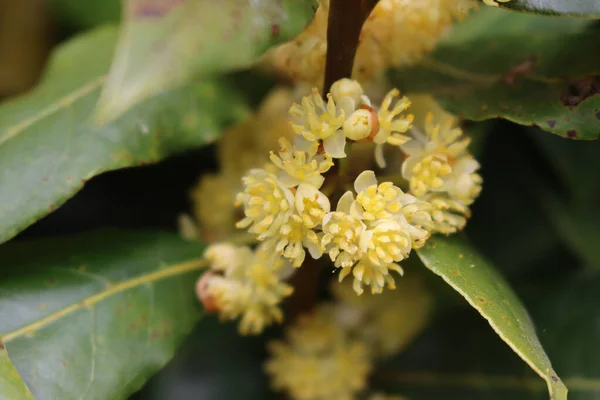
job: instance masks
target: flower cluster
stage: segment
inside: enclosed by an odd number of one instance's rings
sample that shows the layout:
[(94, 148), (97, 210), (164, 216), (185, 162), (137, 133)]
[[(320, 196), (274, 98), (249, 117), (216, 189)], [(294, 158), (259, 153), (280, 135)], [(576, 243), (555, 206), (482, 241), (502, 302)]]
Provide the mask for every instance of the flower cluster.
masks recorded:
[[(292, 126), (297, 135), (293, 146), (286, 138), (281, 140), (279, 154), (271, 153), (271, 160), (278, 169), (276, 173), (261, 169), (253, 169), (243, 178), (244, 190), (237, 197), (238, 203), (244, 207), (244, 217), (237, 225), (241, 228), (246, 228), (269, 248), (289, 259), (298, 268), (305, 259), (306, 248), (314, 259), (326, 252), (341, 271), (340, 280), (353, 272), (355, 292), (363, 293), (362, 284), (370, 286), (373, 293), (380, 293), (386, 283), (392, 289), (395, 283), (389, 271), (403, 272), (397, 263), (407, 257), (412, 248), (420, 247), (430, 234), (412, 221), (412, 215), (422, 208), (416, 198), (407, 194), (389, 181), (378, 185), (373, 171), (365, 171), (358, 176), (354, 184), (356, 195), (348, 190), (340, 199), (335, 211), (331, 212), (329, 198), (320, 190), (325, 180), (324, 175), (334, 164), (333, 159), (346, 158), (346, 142), (365, 140), (376, 143), (376, 154), (385, 143), (400, 146), (411, 139), (402, 134), (410, 128), (412, 117), (401, 114), (411, 103), (405, 98), (399, 98), (398, 90), (393, 90), (387, 95), (379, 109), (374, 109), (357, 82), (346, 79), (334, 83), (326, 103), (315, 89), (311, 95), (303, 98), (301, 103), (291, 106)], [(427, 213), (420, 213), (425, 222), (432, 220)]]
[(349, 400), (353, 399), (353, 394), (365, 388), (368, 375), (372, 367), (367, 348), (360, 340), (350, 337), (335, 320), (335, 309), (333, 305), (322, 305), (312, 314), (301, 316), (287, 332), (287, 341), (277, 341), (269, 343), (270, 358), (265, 366), (267, 373), (271, 376), (274, 389), (288, 391), (295, 400), (327, 400), (332, 399)]
[[(367, 390), (368, 375), (375, 361), (405, 348), (425, 326), (431, 314), (431, 295), (420, 279), (412, 278), (399, 290), (379, 296), (356, 297), (348, 284), (337, 285), (333, 288), (334, 302), (321, 304), (312, 313), (301, 316), (287, 331), (285, 340), (269, 342), (270, 357), (266, 363), (265, 368), (270, 377), (274, 389), (286, 391), (292, 399), (305, 400), (354, 399), (356, 394)], [(374, 393), (369, 399), (388, 399)]]
[(423, 133), (416, 127), (412, 127), (413, 139), (400, 147), (408, 156), (402, 165), (402, 175), (409, 183), (410, 192), (423, 201), (427, 202), (431, 207), (432, 224), (428, 228), (432, 233), (437, 232), (449, 234), (464, 228), (467, 219), (470, 215), (469, 207), (481, 191), (482, 177), (475, 172), (479, 169), (479, 164), (467, 150), (470, 140), (462, 136), (462, 130), (456, 126), (456, 119), (449, 116), (441, 117), (439, 122), (434, 122), (434, 115), (429, 113), (425, 120)]
[(263, 246), (259, 246), (254, 252), (248, 247), (237, 247), (230, 244), (223, 243), (213, 245), (206, 251), (205, 256), (211, 265), (211, 271), (204, 274), (197, 284), (197, 292), (198, 296), (208, 311), (219, 311), (221, 317), (226, 320), (240, 319), (239, 329), (241, 334), (256, 334), (262, 332), (265, 326), (282, 321), (283, 314), (279, 306), (282, 300), (292, 294), (293, 288), (281, 280), (289, 273), (289, 265), (286, 260), (279, 256), (273, 254)]
[[(470, 10), (477, 8), (478, 2), (474, 0), (420, 0), (416, 1), (398, 0), (380, 0), (365, 23), (361, 33), (353, 70), (353, 78), (364, 84), (377, 80), (387, 67), (417, 63), (424, 55), (433, 50), (438, 40), (443, 37), (456, 20), (460, 20), (467, 16)], [(315, 86), (322, 85), (327, 47), (326, 36), (329, 0), (321, 0), (320, 5), (311, 24), (295, 39), (272, 50), (266, 55), (266, 63), (290, 76), (293, 80), (307, 82)], [(492, 0), (483, 0), (487, 5), (498, 5)]]
[[(431, 115), (422, 123), (406, 112), (412, 102), (394, 89), (385, 96), (380, 106), (372, 104), (359, 83), (346, 78), (334, 83), (325, 101), (316, 90), (290, 107), (292, 138), (279, 138), (279, 152), (271, 151), (263, 168), (251, 168), (242, 179), (242, 187), (235, 199), (243, 214), (236, 227), (246, 230), (260, 243), (255, 254), (248, 248), (234, 252), (237, 256), (223, 255), (229, 263), (227, 268), (214, 265), (203, 303), (215, 302), (214, 309), (227, 319), (242, 316), (243, 332), (258, 332), (266, 325), (281, 319), (278, 305), (288, 294), (290, 287), (279, 281), (304, 264), (308, 253), (314, 260), (326, 255), (339, 273), (339, 282), (351, 274), (353, 291), (360, 296), (366, 286), (372, 294), (381, 294), (385, 287), (395, 290), (396, 284), (392, 271), (402, 276), (403, 270), (399, 263), (408, 258), (412, 250), (423, 246), (431, 234), (438, 232), (448, 234), (463, 228), (469, 215), (469, 207), (481, 190), (481, 177), (475, 172), (480, 166), (467, 151), (469, 140), (456, 125), (455, 119), (438, 110), (438, 119)], [(385, 167), (384, 146), (404, 156), (401, 166), (387, 167), (397, 179), (377, 179), (373, 166)], [(352, 159), (352, 149), (361, 145), (360, 157), (367, 159), (355, 164), (372, 166), (349, 176), (348, 159)], [(222, 246), (207, 252), (208, 258), (233, 252)], [(284, 262), (291, 268), (282, 268)]]

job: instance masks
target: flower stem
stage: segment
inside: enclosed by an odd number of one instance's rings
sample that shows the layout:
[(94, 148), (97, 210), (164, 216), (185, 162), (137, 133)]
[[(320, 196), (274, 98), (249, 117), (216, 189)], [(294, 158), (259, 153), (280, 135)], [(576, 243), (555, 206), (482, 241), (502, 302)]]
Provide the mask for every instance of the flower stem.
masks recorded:
[(330, 0), (328, 19), (327, 38), (327, 49), (325, 75), (323, 93), (328, 93), (332, 84), (339, 79), (351, 77), (355, 55), (358, 47), (360, 33), (364, 23), (379, 0)]

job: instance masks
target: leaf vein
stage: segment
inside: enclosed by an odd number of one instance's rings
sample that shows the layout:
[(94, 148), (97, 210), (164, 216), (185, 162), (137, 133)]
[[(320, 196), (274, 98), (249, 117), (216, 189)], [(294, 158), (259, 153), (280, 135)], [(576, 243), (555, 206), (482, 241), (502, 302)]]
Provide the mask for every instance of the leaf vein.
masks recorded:
[(5, 343), (24, 335), (30, 334), (43, 327), (84, 307), (91, 307), (103, 300), (109, 297), (145, 284), (151, 284), (156, 281), (189, 272), (201, 269), (207, 265), (206, 259), (197, 259), (188, 262), (176, 264), (138, 277), (121, 282), (105, 289), (83, 300), (55, 312), (37, 321), (11, 332), (0, 335)]
[(74, 102), (80, 98), (85, 96), (102, 85), (106, 78), (104, 75), (89, 82), (65, 96), (50, 104), (43, 109), (21, 122), (11, 126), (7, 127), (4, 133), (0, 138), (0, 145), (19, 134), (40, 120), (49, 116), (61, 110), (70, 106)]

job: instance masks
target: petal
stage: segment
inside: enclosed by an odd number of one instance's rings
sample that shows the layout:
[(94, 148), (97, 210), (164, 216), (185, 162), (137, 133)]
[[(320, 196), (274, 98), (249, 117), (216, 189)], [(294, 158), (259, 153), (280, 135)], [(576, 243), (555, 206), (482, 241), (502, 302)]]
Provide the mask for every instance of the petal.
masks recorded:
[(310, 254), (313, 259), (319, 259), (323, 254), (323, 249), (319, 246), (311, 241), (305, 239), (303, 244), (308, 250)]
[(286, 172), (282, 171), (278, 171), (280, 172), (277, 172), (277, 177), (278, 179), (284, 186), (289, 188), (294, 187), (298, 185), (302, 182), (301, 180), (295, 177), (291, 176)]
[(349, 96), (345, 96), (340, 99), (336, 105), (336, 110), (337, 114), (335, 115), (341, 115), (342, 111), (346, 117), (353, 113), (356, 109), (356, 104), (354, 100), (350, 97)]
[(352, 204), (354, 201), (354, 197), (352, 191), (348, 191), (342, 195), (339, 200), (337, 204), (336, 211), (346, 213), (344, 214), (349, 214), (350, 212), (350, 208)]
[(403, 163), (401, 169), (402, 177), (408, 180), (409, 180), (412, 175), (412, 171), (414, 167), (421, 159), (420, 157), (414, 156), (409, 156)]
[(373, 234), (373, 230), (366, 230), (362, 232), (360, 236), (359, 243), (360, 248), (362, 251), (366, 251), (371, 243)]
[(306, 183), (308, 183), (313, 186), (317, 188), (319, 188), (323, 185), (325, 178), (321, 175), (312, 175), (306, 179)]
[(298, 135), (297, 135), (294, 140), (294, 147), (296, 151), (310, 152), (311, 146), (313, 142), (309, 141), (302, 136)]
[(363, 207), (356, 201), (353, 201), (350, 207), (350, 214), (351, 216), (360, 220), (362, 218), (364, 211)]
[(381, 168), (385, 168), (386, 166), (386, 162), (384, 156), (383, 148), (383, 144), (376, 144), (375, 151), (375, 158), (377, 165)]
[(421, 153), (423, 149), (423, 146), (421, 142), (416, 139), (411, 139), (406, 143), (400, 146), (402, 150), (403, 151), (410, 156), (417, 155)]
[(454, 167), (456, 174), (464, 174), (462, 173), (470, 174), (476, 171), (480, 166), (478, 162), (474, 158), (470, 157), (465, 157), (458, 160)]
[(304, 211), (304, 199), (307, 198), (311, 199), (318, 195), (319, 191), (313, 186), (309, 184), (300, 184), (296, 190), (295, 199), (295, 205), (297, 210), (301, 213)]
[(324, 149), (327, 154), (333, 158), (345, 158), (346, 156), (345, 150), (346, 140), (345, 134), (342, 130), (338, 130), (332, 135), (324, 140), (323, 143)]
[(357, 194), (364, 191), (369, 187), (377, 185), (377, 180), (374, 171), (370, 170), (365, 170), (357, 177), (354, 183), (354, 188)]

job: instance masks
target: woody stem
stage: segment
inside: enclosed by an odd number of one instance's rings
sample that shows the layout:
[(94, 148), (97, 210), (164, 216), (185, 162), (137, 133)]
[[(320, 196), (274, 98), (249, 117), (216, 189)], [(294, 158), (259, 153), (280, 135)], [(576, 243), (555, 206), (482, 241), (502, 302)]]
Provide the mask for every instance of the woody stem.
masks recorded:
[(327, 49), (325, 75), (323, 90), (324, 93), (328, 93), (331, 86), (335, 81), (344, 78), (351, 78), (354, 60), (359, 42), (359, 38), (362, 27), (364, 23), (379, 0), (330, 0), (328, 19), (327, 38)]

